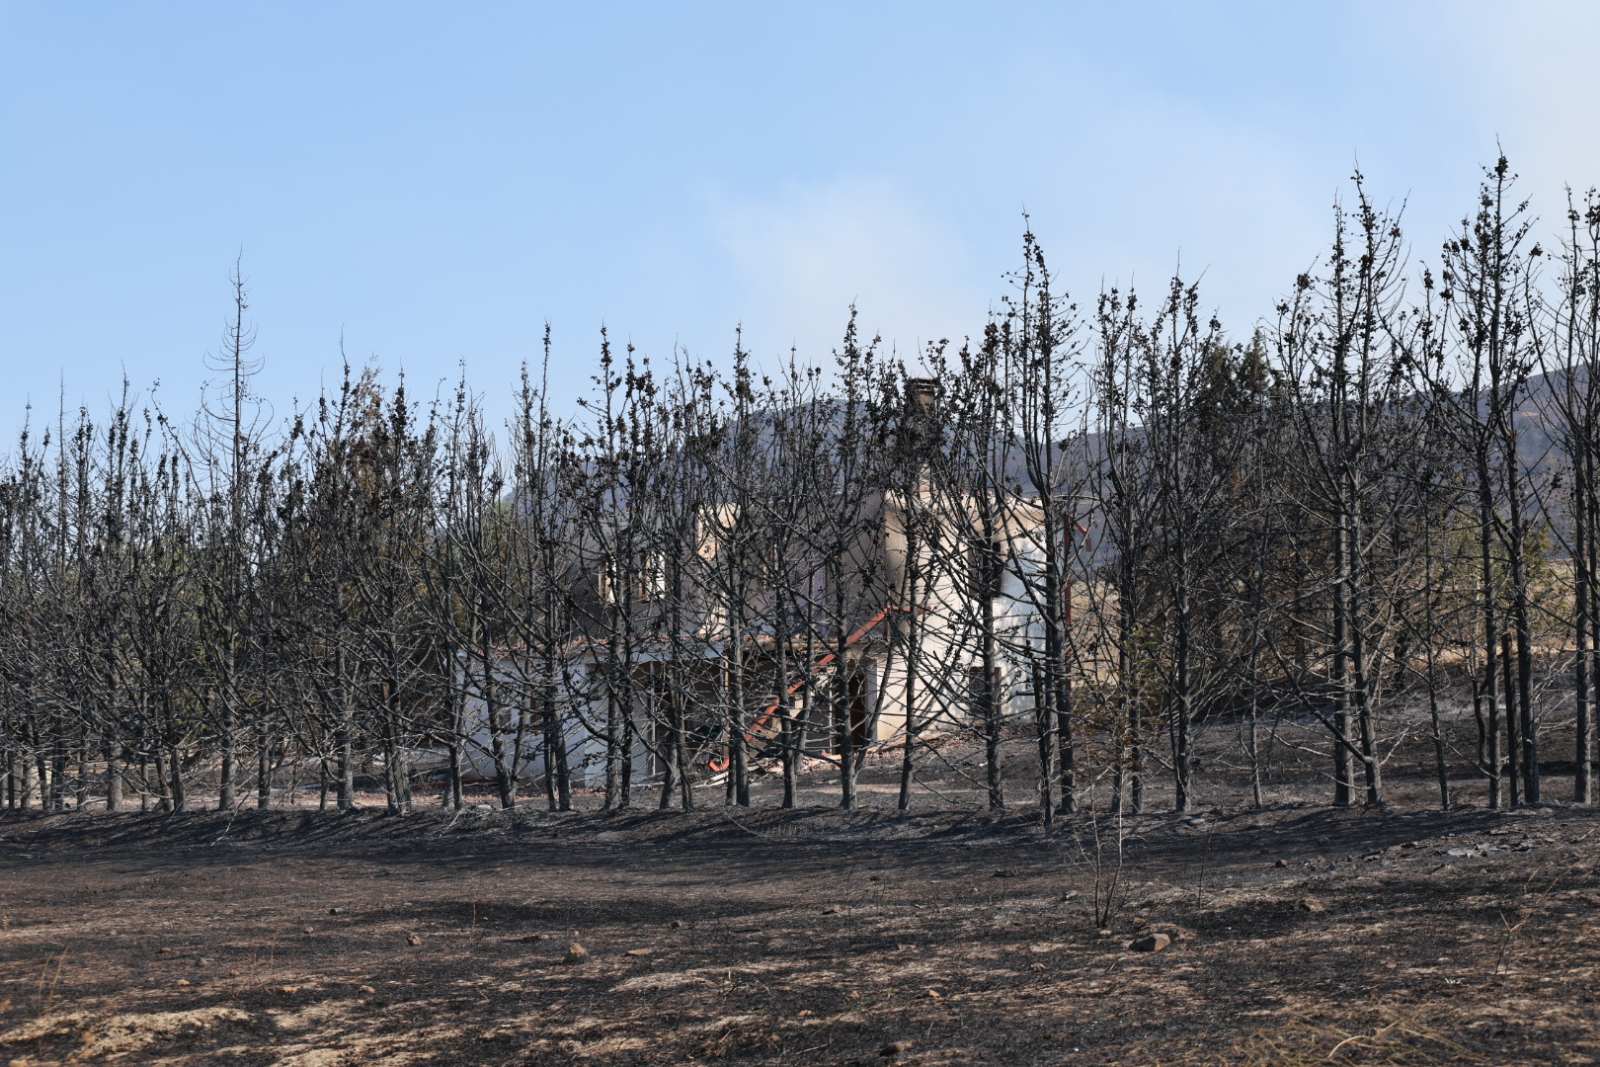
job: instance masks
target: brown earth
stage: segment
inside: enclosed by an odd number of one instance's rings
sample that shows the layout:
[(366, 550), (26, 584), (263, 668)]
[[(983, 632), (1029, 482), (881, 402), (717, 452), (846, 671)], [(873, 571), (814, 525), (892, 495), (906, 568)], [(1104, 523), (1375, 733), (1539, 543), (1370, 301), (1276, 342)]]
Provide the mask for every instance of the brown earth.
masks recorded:
[(1082, 815), (1046, 840), (1028, 815), (755, 810), (738, 814), (444, 814), (57, 815), (0, 817), (0, 1062), (245, 1063), (870, 1064), (1595, 1062), (1600, 1059), (1600, 897), (1594, 812), (1558, 806), (1516, 813), (1426, 811), (1421, 784), (1412, 809), (1337, 812), (1311, 803), (1126, 817), (1118, 904), (1104, 933), (1093, 904), (1115, 871), (1115, 823)]

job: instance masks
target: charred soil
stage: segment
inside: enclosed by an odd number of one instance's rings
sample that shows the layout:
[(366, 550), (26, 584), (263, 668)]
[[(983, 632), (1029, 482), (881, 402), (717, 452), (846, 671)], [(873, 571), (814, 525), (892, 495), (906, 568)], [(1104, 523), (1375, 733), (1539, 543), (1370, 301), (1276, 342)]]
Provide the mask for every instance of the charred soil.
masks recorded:
[(1561, 806), (1521, 812), (1332, 809), (1293, 803), (1265, 809), (1065, 818), (1048, 838), (1026, 817), (824, 810), (550, 815), (533, 813), (76, 815), (13, 816), (0, 821), (0, 1052), (10, 1062), (249, 1063), (997, 1063), (1591, 1062), (1600, 1057), (1595, 942), (1600, 933), (1595, 814)]

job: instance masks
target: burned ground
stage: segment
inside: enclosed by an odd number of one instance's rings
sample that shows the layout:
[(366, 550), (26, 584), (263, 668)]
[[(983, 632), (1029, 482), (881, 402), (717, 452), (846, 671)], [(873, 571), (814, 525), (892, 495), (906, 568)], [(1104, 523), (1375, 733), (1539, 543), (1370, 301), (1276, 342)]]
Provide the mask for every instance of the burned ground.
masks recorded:
[[(623, 814), (244, 814), (11, 816), (0, 826), (0, 1050), (10, 1062), (269, 1063), (999, 1063), (1592, 1062), (1600, 1057), (1594, 940), (1600, 933), (1600, 883), (1592, 859), (1600, 824), (1590, 812), (1555, 806), (1525, 812), (1345, 811), (1294, 802), (1259, 811), (1234, 808), (1125, 818), (1120, 904), (1105, 930), (1093, 916), (1096, 892), (1115, 872), (1115, 823), (1081, 815), (1045, 839), (1027, 815), (844, 813), (827, 810)], [(1163, 952), (1128, 947), (1149, 932), (1172, 938)]]

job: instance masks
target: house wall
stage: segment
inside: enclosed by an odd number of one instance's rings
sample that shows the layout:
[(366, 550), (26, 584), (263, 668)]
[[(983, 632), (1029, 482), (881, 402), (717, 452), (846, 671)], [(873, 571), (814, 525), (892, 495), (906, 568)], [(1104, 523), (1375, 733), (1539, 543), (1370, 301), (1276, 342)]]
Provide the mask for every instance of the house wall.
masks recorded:
[[(603, 736), (594, 736), (605, 727), (606, 705), (603, 690), (584, 668), (578, 668), (568, 691), (562, 693), (559, 704), (569, 773), (574, 786), (597, 787), (604, 784), (606, 747)], [(548, 771), (542, 727), (537, 709), (524, 708), (526, 687), (517, 672), (508, 664), (496, 668), (494, 686), (501, 715), (503, 743), (509, 753), (516, 741), (518, 726), (522, 725), (518, 778), (523, 781), (542, 779)], [(491, 780), (497, 772), (492, 752), (493, 737), (480, 679), (472, 679), (464, 705), (464, 731), (463, 761), (466, 774)], [(634, 780), (641, 780), (651, 772), (650, 752), (641, 732), (648, 729), (648, 716), (636, 712), (636, 736), (632, 755)]]
[[(912, 560), (897, 502), (886, 514), (883, 542), (889, 573), (899, 589), (908, 590), (907, 574), (916, 569), (920, 627), (914, 708), (907, 708), (912, 668), (905, 662), (903, 642), (894, 652), (876, 655), (874, 671), (884, 695), (874, 730), (874, 739), (884, 741), (904, 735), (909, 711), (920, 733), (970, 726), (972, 672), (981, 670), (981, 610), (990, 612), (996, 639), (997, 687), (1003, 715), (1029, 715), (1033, 709), (1032, 681), (1022, 652), (1043, 647), (1043, 632), (1037, 611), (1028, 595), (1025, 577), (1032, 578), (1040, 564), (1027, 540), (1019, 539), (1003, 549), (998, 595), (985, 603), (974, 603), (969, 569), (935, 558), (941, 547), (930, 541), (960, 542), (961, 532), (953, 528), (922, 538), (917, 561)], [(906, 625), (903, 615), (896, 625)]]

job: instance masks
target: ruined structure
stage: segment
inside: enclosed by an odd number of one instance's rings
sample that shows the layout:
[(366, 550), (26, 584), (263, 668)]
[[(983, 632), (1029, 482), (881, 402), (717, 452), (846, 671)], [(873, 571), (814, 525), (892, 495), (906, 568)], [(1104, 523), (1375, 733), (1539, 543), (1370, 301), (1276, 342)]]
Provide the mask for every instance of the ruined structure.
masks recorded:
[[(749, 576), (737, 611), (705, 576), (718, 566), (741, 519), (734, 504), (712, 504), (696, 517), (692, 552), (680, 577), (681, 595), (667, 613), (669, 561), (653, 557), (627, 575), (611, 576), (587, 552), (576, 552), (568, 595), (578, 635), (561, 649), (558, 699), (563, 726), (560, 744), (547, 745), (535, 716), (512, 700), (491, 714), (480, 691), (468, 697), (469, 763), (476, 772), (489, 774), (494, 744), (524, 747), (523, 775), (545, 774), (545, 750), (564, 751), (574, 784), (599, 785), (605, 773), (606, 725), (620, 702), (631, 704), (631, 775), (638, 782), (663, 770), (667, 701), (680, 700), (694, 771), (713, 776), (728, 769), (728, 702), (733, 618), (744, 620), (740, 637), (743, 700), (737, 716), (751, 760), (772, 759), (785, 720), (800, 751), (809, 755), (901, 743), (909, 728), (921, 736), (970, 722), (995, 700), (1002, 716), (1031, 710), (1034, 685), (1016, 652), (1039, 640), (1028, 575), (1038, 565), (1039, 509), (1012, 499), (1000, 505), (951, 489), (919, 458), (899, 486), (863, 495), (842, 560), (825, 567), (805, 558), (786, 561), (791, 617), (786, 635), (776, 633), (771, 561)], [(913, 379), (908, 383), (901, 446), (912, 457), (930, 455), (937, 429), (937, 383)], [(527, 691), (532, 650), (505, 650), (502, 689)], [(613, 634), (619, 613), (626, 613), (631, 670), (619, 674)]]

